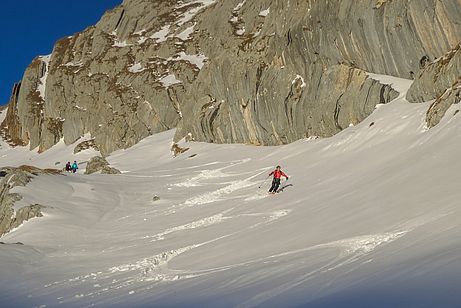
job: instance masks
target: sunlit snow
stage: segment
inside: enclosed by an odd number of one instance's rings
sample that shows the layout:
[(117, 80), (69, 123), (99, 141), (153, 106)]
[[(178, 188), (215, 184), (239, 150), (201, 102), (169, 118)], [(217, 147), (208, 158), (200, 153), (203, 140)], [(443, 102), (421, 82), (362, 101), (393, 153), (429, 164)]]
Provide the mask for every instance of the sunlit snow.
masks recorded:
[[(237, 144), (227, 145), (180, 141), (179, 146), (190, 149), (174, 158), (170, 151), (175, 131), (168, 131), (146, 138), (131, 148), (114, 152), (107, 159), (112, 166), (122, 171), (120, 175), (83, 175), (87, 160), (98, 153), (92, 149), (73, 155), (74, 145), (68, 146), (62, 142), (40, 155), (25, 148), (10, 148), (4, 141), (0, 145), (0, 162), (2, 166), (27, 164), (61, 169), (67, 161), (77, 160), (81, 167), (78, 174), (36, 177), (24, 187), (16, 187), (13, 191), (23, 196), (21, 204), (41, 204), (46, 207), (43, 218), (35, 218), (1, 238), (0, 251), (0, 303), (2, 307), (37, 307), (44, 306), (83, 307), (94, 306), (113, 307), (460, 307), (459, 287), (461, 283), (461, 216), (459, 182), (461, 135), (459, 105), (452, 106), (439, 125), (429, 130), (424, 129), (426, 112), (431, 102), (410, 105), (403, 97), (411, 81), (370, 74), (371, 78), (385, 82), (402, 91), (398, 99), (379, 108), (362, 122), (330, 138), (309, 138), (283, 146), (260, 147)], [(281, 191), (275, 195), (266, 194), (271, 180), (267, 174), (280, 164), (290, 179), (282, 182)]]
[(128, 68), (129, 72), (134, 73), (138, 73), (144, 71), (145, 69), (146, 68), (142, 67), (142, 64), (138, 62), (135, 63), (131, 66)]
[(167, 88), (175, 84), (183, 83), (179, 80), (178, 80), (174, 74), (170, 74), (165, 76), (160, 79), (161, 84), (166, 88)]

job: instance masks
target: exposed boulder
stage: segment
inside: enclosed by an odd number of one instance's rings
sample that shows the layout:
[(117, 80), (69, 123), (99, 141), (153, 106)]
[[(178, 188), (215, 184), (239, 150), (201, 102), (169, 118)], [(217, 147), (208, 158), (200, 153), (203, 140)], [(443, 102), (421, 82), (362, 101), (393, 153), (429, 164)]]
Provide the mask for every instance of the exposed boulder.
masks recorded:
[(22, 207), (18, 209), (14, 209), (15, 202), (21, 200), (22, 198), (18, 193), (10, 193), (11, 189), (17, 186), (26, 186), (31, 180), (35, 176), (46, 174), (51, 174), (55, 175), (59, 174), (59, 170), (51, 169), (47, 169), (43, 170), (35, 167), (27, 166), (22, 166), (18, 168), (5, 167), (1, 169), (0, 186), (0, 237), (15, 228), (16, 228), (26, 221), (33, 218), (42, 216), (41, 210), (45, 207), (44, 206), (37, 204)]
[(75, 147), (73, 152), (76, 154), (85, 150), (90, 149), (94, 149), (95, 151), (99, 151), (99, 149), (94, 139), (89, 139), (91, 140), (87, 140), (80, 143), (76, 146)]
[(426, 121), (429, 128), (433, 127), (438, 124), (445, 115), (448, 110), (452, 105), (457, 104), (461, 102), (461, 77), (458, 82), (451, 87), (447, 89), (445, 93), (435, 100), (435, 101), (430, 107), (427, 113)]
[(89, 162), (87, 164), (85, 174), (92, 174), (97, 172), (101, 172), (103, 174), (121, 174), (121, 172), (117, 169), (109, 166), (109, 164), (105, 158), (98, 156), (94, 156), (96, 157), (91, 158)]
[(104, 166), (101, 170), (101, 174), (121, 174), (121, 171), (113, 167), (108, 166)]
[(411, 102), (417, 103), (434, 100), (427, 113), (427, 126), (432, 127), (438, 124), (451, 105), (461, 102), (461, 44), (445, 55), (429, 63), (427, 63), (417, 76), (407, 94), (407, 99)]
[(101, 171), (103, 167), (108, 166), (109, 164), (105, 158), (98, 156), (94, 156), (96, 157), (92, 157), (87, 164), (85, 172), (85, 174), (93, 174), (93, 173)]
[(189, 148), (180, 147), (177, 143), (173, 143), (172, 148), (171, 146), (171, 150), (172, 152), (174, 157), (175, 157), (189, 150)]

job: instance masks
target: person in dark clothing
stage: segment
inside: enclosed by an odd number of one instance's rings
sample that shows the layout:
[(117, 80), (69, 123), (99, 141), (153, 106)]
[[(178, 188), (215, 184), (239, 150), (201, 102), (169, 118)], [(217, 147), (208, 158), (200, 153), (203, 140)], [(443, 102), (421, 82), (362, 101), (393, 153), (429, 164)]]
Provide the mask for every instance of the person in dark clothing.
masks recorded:
[(277, 166), (275, 170), (270, 173), (269, 176), (273, 175), (273, 179), (271, 188), (269, 189), (269, 193), (275, 194), (280, 186), (281, 178), (283, 175), (288, 181), (288, 176), (282, 171), (280, 166)]
[(68, 163), (66, 164), (65, 169), (67, 172), (71, 172), (72, 169), (71, 164), (70, 162), (66, 162)]

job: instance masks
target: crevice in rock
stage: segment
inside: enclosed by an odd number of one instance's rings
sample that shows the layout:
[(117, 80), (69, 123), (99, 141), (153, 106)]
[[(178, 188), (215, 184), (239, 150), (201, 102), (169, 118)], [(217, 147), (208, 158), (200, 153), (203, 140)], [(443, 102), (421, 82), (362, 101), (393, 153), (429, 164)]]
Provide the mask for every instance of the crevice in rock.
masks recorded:
[(114, 31), (116, 31), (118, 28), (123, 18), (125, 13), (125, 9), (122, 9), (122, 11), (118, 20), (115, 27)]
[(340, 130), (340, 131), (343, 130), (343, 129), (339, 123), (339, 115), (341, 110), (341, 106), (340, 101), (344, 93), (342, 93), (338, 98), (336, 101), (335, 106), (334, 116), (334, 120), (336, 128)]
[(291, 45), (292, 41), (292, 37), (291, 30), (290, 28), (287, 33), (287, 45), (286, 45), (287, 47)]

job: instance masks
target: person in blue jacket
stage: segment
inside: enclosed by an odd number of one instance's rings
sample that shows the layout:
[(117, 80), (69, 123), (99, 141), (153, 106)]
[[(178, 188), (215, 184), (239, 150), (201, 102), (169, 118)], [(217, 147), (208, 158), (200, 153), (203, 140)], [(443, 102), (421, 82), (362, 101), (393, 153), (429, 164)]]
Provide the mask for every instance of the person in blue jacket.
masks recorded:
[(78, 166), (77, 162), (75, 161), (74, 161), (71, 167), (72, 168), (72, 172), (75, 173), (77, 172)]

